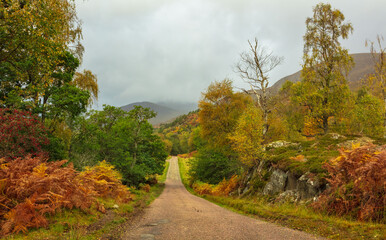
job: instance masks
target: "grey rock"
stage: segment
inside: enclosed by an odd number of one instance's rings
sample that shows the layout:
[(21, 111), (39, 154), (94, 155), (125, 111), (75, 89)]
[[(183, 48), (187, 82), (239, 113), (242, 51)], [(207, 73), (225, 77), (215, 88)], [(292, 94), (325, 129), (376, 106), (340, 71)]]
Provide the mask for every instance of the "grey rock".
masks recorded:
[(285, 147), (292, 146), (296, 146), (300, 145), (297, 143), (293, 143), (281, 140), (273, 142), (272, 142), (266, 145), (266, 147), (273, 148)]
[(272, 195), (284, 191), (286, 184), (288, 175), (283, 171), (279, 169), (275, 169), (277, 170), (274, 170), (268, 182), (265, 186), (263, 190), (263, 193), (267, 195)]

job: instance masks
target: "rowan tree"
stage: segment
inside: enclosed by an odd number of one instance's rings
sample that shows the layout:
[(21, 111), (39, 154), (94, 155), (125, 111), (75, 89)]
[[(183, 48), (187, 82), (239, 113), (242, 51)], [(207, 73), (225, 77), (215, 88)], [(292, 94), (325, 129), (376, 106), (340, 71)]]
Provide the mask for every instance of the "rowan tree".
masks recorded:
[(250, 85), (252, 91), (255, 95), (257, 99), (258, 106), (261, 110), (264, 123), (263, 130), (263, 135), (267, 135), (266, 134), (269, 128), (268, 116), (272, 108), (269, 104), (268, 93), (269, 77), (269, 73), (275, 68), (283, 61), (283, 57), (274, 56), (272, 52), (267, 50), (265, 47), (260, 44), (256, 38), (252, 44), (248, 39), (249, 47), (249, 51), (244, 53), (240, 54), (240, 60), (236, 67), (236, 70), (240, 75), (243, 80)]
[(343, 92), (345, 96), (348, 90), (347, 86), (346, 75), (353, 65), (353, 58), (348, 54), (348, 50), (343, 48), (340, 43), (340, 39), (347, 39), (349, 34), (354, 30), (351, 24), (344, 22), (345, 18), (342, 12), (332, 8), (330, 4), (319, 3), (313, 10), (313, 17), (307, 18), (306, 23), (306, 32), (304, 36), (304, 50), (302, 71), (302, 75), (304, 86), (307, 90), (303, 102), (310, 107), (310, 113), (312, 117), (321, 122), (320, 127), (324, 133), (327, 133), (329, 128), (328, 119), (336, 114), (337, 111), (342, 111), (337, 107), (337, 103), (344, 103), (345, 101), (340, 97)]

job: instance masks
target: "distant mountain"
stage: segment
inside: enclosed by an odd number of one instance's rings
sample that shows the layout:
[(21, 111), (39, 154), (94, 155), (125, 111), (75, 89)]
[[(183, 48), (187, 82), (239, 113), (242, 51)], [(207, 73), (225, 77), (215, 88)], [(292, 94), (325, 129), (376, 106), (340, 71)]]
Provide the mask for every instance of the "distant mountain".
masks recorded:
[(158, 105), (167, 106), (178, 111), (182, 114), (186, 114), (192, 111), (194, 111), (198, 109), (198, 105), (197, 102), (181, 102), (165, 101), (164, 101), (157, 102)]
[[(358, 54), (351, 54), (355, 62), (355, 66), (351, 70), (348, 75), (348, 84), (351, 90), (355, 91), (359, 89), (361, 85), (361, 80), (369, 74), (374, 73), (374, 64), (371, 53), (360, 53)], [(269, 88), (271, 93), (276, 94), (287, 80), (293, 82), (299, 82), (301, 79), (301, 70), (295, 73), (285, 77), (279, 80)]]
[(191, 111), (196, 109), (192, 103), (172, 103), (170, 104), (166, 102), (163, 102), (163, 105), (150, 102), (136, 102), (120, 107), (120, 108), (126, 111), (130, 111), (131, 110), (136, 106), (140, 106), (151, 109), (158, 114), (155, 118), (149, 120), (150, 123), (154, 125), (159, 125), (159, 124), (171, 121), (177, 117), (183, 114), (185, 114)]

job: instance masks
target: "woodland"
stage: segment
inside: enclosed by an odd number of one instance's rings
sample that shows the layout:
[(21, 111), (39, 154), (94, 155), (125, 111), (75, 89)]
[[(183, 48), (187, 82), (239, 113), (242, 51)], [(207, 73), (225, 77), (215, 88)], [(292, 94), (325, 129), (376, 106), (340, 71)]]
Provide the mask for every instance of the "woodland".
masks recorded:
[[(308, 175), (328, 185), (316, 200), (305, 202), (306, 206), (316, 212), (384, 225), (386, 198), (386, 61), (384, 41), (381, 35), (366, 43), (374, 61), (374, 73), (364, 77), (359, 89), (349, 89), (346, 75), (355, 64), (347, 49), (342, 47), (341, 40), (349, 38), (354, 26), (345, 21), (343, 13), (330, 5), (321, 3), (314, 7), (312, 17), (307, 18), (306, 25), (301, 81), (296, 83), (287, 81), (276, 95), (270, 92), (269, 73), (282, 62), (282, 58), (274, 55), (256, 39), (248, 41), (249, 50), (240, 54), (235, 70), (251, 88), (236, 92), (231, 80), (215, 81), (202, 94), (198, 110), (179, 117), (154, 129), (148, 121), (156, 115), (155, 111), (138, 106), (128, 112), (113, 106), (104, 105), (102, 110), (91, 110), (92, 104), (98, 101), (98, 77), (89, 70), (78, 71), (84, 49), (81, 43), (82, 29), (72, 0), (36, 0), (32, 1), (0, 1), (0, 10), (0, 235), (4, 237), (52, 225), (56, 222), (52, 217), (67, 211), (79, 211), (85, 215), (105, 214), (109, 205), (132, 202), (142, 194), (150, 191), (164, 171), (167, 155), (178, 155), (189, 160), (188, 184), (197, 194), (241, 198), (247, 196), (239, 193), (248, 176), (260, 166), (266, 168), (249, 189), (248, 197), (259, 198), (259, 192), (267, 183), (274, 168), (289, 171), (297, 176)], [(281, 147), (273, 147), (272, 143), (282, 143)], [(60, 226), (69, 232), (67, 223)], [(360, 138), (369, 140), (362, 142), (354, 141)]]

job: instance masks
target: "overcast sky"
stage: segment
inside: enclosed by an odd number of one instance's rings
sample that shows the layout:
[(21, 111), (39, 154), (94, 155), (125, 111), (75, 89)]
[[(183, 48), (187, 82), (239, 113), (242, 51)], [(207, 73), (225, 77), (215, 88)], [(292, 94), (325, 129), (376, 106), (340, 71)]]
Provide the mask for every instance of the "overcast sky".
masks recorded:
[[(228, 78), (233, 79), (235, 87), (247, 87), (234, 71), (234, 66), (238, 61), (240, 52), (248, 50), (248, 39), (252, 40), (255, 37), (275, 54), (284, 57), (284, 62), (270, 74), (270, 82), (273, 83), (283, 77), (299, 70), (302, 59), (303, 39), (306, 18), (312, 16), (312, 7), (321, 1), (308, 0), (102, 0), (76, 0), (78, 17), (83, 21), (83, 43), (85, 50), (82, 68), (89, 69), (97, 75), (100, 89), (100, 96), (97, 108), (101, 108), (103, 104), (120, 106), (139, 101), (165, 101), (196, 102), (211, 82)], [(354, 32), (343, 44), (352, 53), (369, 52), (364, 43), (366, 39), (374, 40), (378, 33), (386, 37), (386, 0), (336, 0), (328, 1), (333, 7), (342, 11), (348, 21), (353, 24)]]

